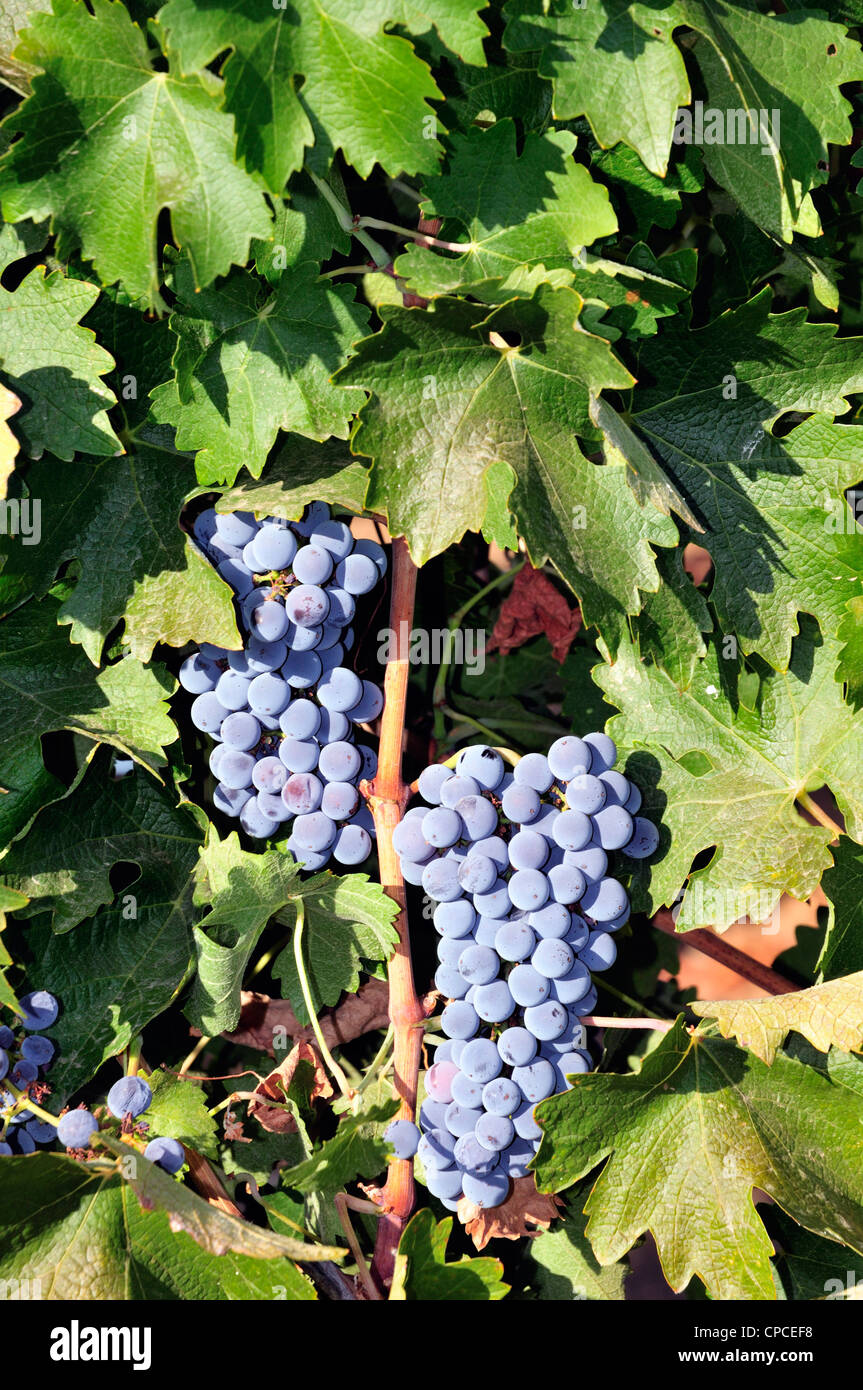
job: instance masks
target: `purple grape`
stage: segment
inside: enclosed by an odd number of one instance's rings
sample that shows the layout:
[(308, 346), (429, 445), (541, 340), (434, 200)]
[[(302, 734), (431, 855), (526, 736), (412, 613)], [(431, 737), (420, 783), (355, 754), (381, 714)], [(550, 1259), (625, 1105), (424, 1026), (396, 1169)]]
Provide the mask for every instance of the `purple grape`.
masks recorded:
[(334, 566), (333, 558), (328, 551), (315, 544), (308, 544), (297, 550), (292, 565), (294, 575), (300, 584), (317, 586), (325, 584), (332, 574)]
[(522, 757), (514, 770), (514, 781), (532, 787), (541, 794), (547, 792), (555, 780), (547, 759), (543, 754), (533, 753)]
[(320, 626), (326, 619), (331, 609), (331, 596), (319, 586), (303, 584), (291, 590), (287, 597), (285, 607), (288, 618), (298, 627), (306, 628)]
[(21, 1021), (26, 1028), (32, 1031), (41, 1031), (52, 1026), (58, 1017), (59, 1007), (57, 999), (49, 991), (42, 990), (29, 993), (20, 999), (20, 1009)]
[(85, 1109), (77, 1109), (69, 1111), (59, 1119), (57, 1127), (57, 1139), (64, 1147), (72, 1149), (85, 1149), (89, 1147), (90, 1138), (98, 1128), (98, 1123), (93, 1115)]
[(158, 1137), (151, 1140), (145, 1147), (143, 1156), (170, 1174), (177, 1173), (186, 1161), (183, 1145), (175, 1139)]
[(354, 596), (362, 595), (370, 592), (378, 582), (379, 574), (377, 565), (369, 557), (355, 553), (347, 556), (337, 564), (335, 574), (336, 582), (344, 590)]
[(635, 816), (633, 835), (629, 842), (624, 846), (623, 851), (629, 858), (641, 859), (650, 857), (656, 850), (659, 844), (660, 836), (656, 827), (652, 822), (641, 816)]
[(554, 742), (548, 752), (548, 761), (550, 769), (558, 781), (568, 782), (580, 772), (590, 772), (592, 759), (592, 751), (586, 740), (573, 736), (566, 736)]
[(346, 782), (355, 779), (361, 770), (362, 762), (361, 756), (353, 745), (345, 741), (334, 741), (321, 748), (318, 765), (321, 776), (328, 781)]
[(221, 736), (226, 747), (239, 751), (247, 752), (257, 745), (261, 737), (261, 729), (259, 721), (252, 715), (246, 712), (233, 712), (224, 719), (221, 728)]
[(394, 1152), (396, 1157), (403, 1160), (412, 1158), (417, 1151), (420, 1137), (420, 1132), (416, 1125), (407, 1120), (398, 1119), (391, 1122), (384, 1132), (384, 1139), (393, 1146)]
[(111, 1087), (107, 1096), (107, 1105), (112, 1115), (120, 1119), (130, 1113), (135, 1119), (147, 1110), (152, 1101), (152, 1090), (146, 1081), (138, 1076), (128, 1076), (122, 1078)]

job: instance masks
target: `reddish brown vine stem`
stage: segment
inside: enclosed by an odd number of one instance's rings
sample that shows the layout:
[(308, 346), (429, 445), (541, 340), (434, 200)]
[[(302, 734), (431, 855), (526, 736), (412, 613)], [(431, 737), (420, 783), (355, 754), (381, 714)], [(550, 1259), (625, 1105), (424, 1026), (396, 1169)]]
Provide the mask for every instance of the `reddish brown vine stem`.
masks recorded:
[[(395, 924), (400, 941), (388, 967), (389, 1015), (394, 1035), (394, 1081), (402, 1105), (398, 1117), (414, 1121), (422, 1047), (424, 1011), (416, 993), (412, 969), (404, 884), (392, 837), (404, 811), (410, 793), (401, 775), (402, 751), (409, 670), (409, 653), (417, 574), (405, 540), (396, 537), (393, 542), (393, 584), (390, 608), (390, 625), (396, 653), (387, 663), (384, 680), (385, 702), (381, 725), (377, 774), (366, 792), (375, 821), (381, 885), (401, 908)], [(407, 1160), (392, 1160), (381, 1200), (382, 1210), (371, 1273), (378, 1287), (385, 1291), (391, 1285), (399, 1240), (414, 1203), (413, 1163)]]
[(799, 988), (781, 975), (714, 934), (704, 929), (697, 929), (684, 933), (677, 933), (671, 912), (664, 908), (653, 917), (653, 925), (658, 929), (675, 938), (678, 944), (689, 946), (709, 956), (771, 995), (795, 992)]

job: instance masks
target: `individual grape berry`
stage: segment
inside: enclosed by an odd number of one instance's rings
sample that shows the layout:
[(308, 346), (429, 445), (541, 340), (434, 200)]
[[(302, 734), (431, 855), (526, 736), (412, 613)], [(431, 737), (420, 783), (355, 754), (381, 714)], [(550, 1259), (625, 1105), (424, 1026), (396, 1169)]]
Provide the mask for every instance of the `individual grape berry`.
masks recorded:
[(463, 1176), (462, 1172), (457, 1168), (453, 1167), (452, 1169), (442, 1170), (433, 1170), (427, 1174), (427, 1186), (432, 1195), (441, 1200), (450, 1199), (454, 1200), (461, 1196)]
[(343, 782), (355, 780), (363, 765), (361, 756), (353, 745), (345, 741), (334, 741), (321, 748), (318, 763), (320, 774), (328, 781), (338, 781)]
[(434, 858), (425, 865), (420, 880), (426, 893), (438, 902), (451, 902), (463, 895), (458, 878), (458, 863), (446, 858)]
[(497, 812), (491, 802), (481, 796), (468, 795), (459, 798), (454, 808), (463, 823), (466, 837), (472, 841), (479, 841), (493, 834), (498, 824)]
[(653, 823), (645, 818), (635, 815), (633, 835), (630, 840), (623, 848), (623, 852), (630, 858), (639, 859), (650, 857), (658, 847), (660, 838), (659, 831)]
[(520, 825), (528, 823), (535, 819), (539, 813), (541, 805), (539, 793), (533, 788), (525, 784), (513, 782), (503, 793), (502, 802), (502, 810), (505, 817), (512, 822)]
[(528, 923), (537, 936), (544, 938), (551, 937), (560, 938), (565, 936), (570, 931), (572, 923), (572, 914), (566, 905), (556, 902), (550, 902), (538, 911), (529, 914)]
[(15, 1035), (12, 1029), (5, 1025), (0, 1025), (0, 1048), (8, 1049), (14, 1045), (15, 1041)]
[(475, 1205), (484, 1210), (496, 1207), (504, 1201), (509, 1191), (509, 1177), (496, 1168), (492, 1173), (481, 1175), (467, 1172), (463, 1175), (462, 1184), (464, 1195)]
[(352, 782), (328, 782), (324, 788), (321, 806), (321, 810), (334, 821), (339, 822), (347, 821), (355, 812), (359, 803), (359, 791)]
[(25, 1037), (21, 1045), (22, 1056), (38, 1067), (47, 1067), (51, 1062), (55, 1049), (54, 1043), (50, 1039), (37, 1035)]
[(320, 754), (319, 746), (313, 739), (303, 740), (291, 737), (285, 737), (279, 748), (279, 758), (292, 773), (310, 773), (317, 767)]
[(478, 1142), (486, 1149), (493, 1152), (498, 1152), (507, 1148), (512, 1142), (515, 1136), (515, 1130), (512, 1120), (506, 1116), (486, 1112), (477, 1122), (475, 1128), (475, 1135)]
[(497, 1047), (490, 1039), (476, 1038), (467, 1043), (462, 1051), (459, 1064), (462, 1071), (470, 1080), (482, 1085), (498, 1076), (502, 1067), (502, 1060)]
[(474, 1133), (477, 1122), (484, 1113), (481, 1109), (465, 1107), (454, 1101), (447, 1106), (445, 1118), (445, 1123), (447, 1130), (457, 1138)]
[(94, 1132), (98, 1130), (98, 1122), (90, 1112), (84, 1109), (78, 1109), (69, 1111), (59, 1119), (57, 1127), (57, 1139), (65, 1147), (71, 1149), (88, 1149), (90, 1139)]
[(459, 882), (465, 893), (479, 893), (488, 891), (497, 880), (497, 867), (492, 860), (483, 855), (470, 852), (459, 867), (458, 874)]
[(382, 546), (370, 539), (361, 538), (354, 541), (354, 554), (364, 555), (372, 559), (381, 578), (385, 577), (387, 569), (387, 560), (386, 553)]
[(549, 880), (543, 872), (537, 869), (515, 870), (510, 879), (508, 886), (510, 899), (515, 907), (528, 912), (537, 911), (545, 904), (549, 896)]
[(499, 1165), (499, 1154), (495, 1151), (491, 1151), (481, 1144), (473, 1133), (464, 1135), (455, 1142), (453, 1156), (458, 1166), (466, 1172), (478, 1175), (484, 1175), (490, 1173)]
[(407, 1120), (398, 1119), (391, 1122), (384, 1132), (384, 1139), (393, 1146), (396, 1157), (400, 1159), (411, 1159), (417, 1151), (420, 1137), (420, 1133), (416, 1125)]
[(281, 714), (279, 720), (280, 728), (285, 735), (303, 740), (314, 737), (319, 729), (321, 721), (321, 710), (311, 699), (302, 698), (293, 700)]
[(515, 1009), (515, 1001), (506, 981), (498, 980), (491, 983), (477, 986), (473, 1006), (478, 1016), (487, 1023), (501, 1023), (507, 1021), (512, 1015)]
[(433, 805), (439, 805), (443, 785), (454, 776), (450, 769), (441, 764), (435, 764), (424, 769), (418, 780), (418, 791), (425, 801)]
[(255, 766), (255, 759), (250, 754), (229, 749), (220, 761), (220, 781), (223, 786), (233, 790), (242, 790), (250, 787)]
[(590, 748), (592, 756), (591, 770), (598, 775), (602, 772), (612, 769), (617, 759), (617, 749), (613, 739), (601, 732), (586, 734), (584, 741)]
[(510, 973), (507, 982), (515, 1003), (523, 1007), (538, 1005), (549, 998), (551, 987), (549, 980), (528, 964), (522, 964), (515, 967)]
[(505, 772), (505, 766), (503, 760), (497, 751), (485, 745), (476, 745), (462, 750), (457, 761), (458, 772), (477, 780), (481, 788), (491, 791), (498, 787)]
[(617, 955), (617, 946), (612, 936), (606, 932), (592, 932), (587, 944), (580, 952), (580, 961), (591, 971), (602, 971), (611, 967), (615, 962)]
[(497, 1077), (487, 1083), (483, 1089), (482, 1101), (485, 1111), (493, 1115), (511, 1117), (520, 1106), (523, 1099), (521, 1091), (517, 1084), (509, 1078)]
[(309, 815), (321, 807), (324, 785), (313, 773), (293, 773), (286, 781), (281, 793), (282, 801), (290, 813), (295, 816)]
[(183, 688), (190, 693), (196, 695), (212, 691), (221, 675), (221, 670), (215, 663), (206, 659), (199, 653), (195, 653), (184, 661), (180, 669), (178, 678)]
[(250, 615), (250, 627), (253, 634), (265, 643), (275, 643), (286, 636), (292, 619), (284, 605), (275, 598), (269, 598), (253, 608)]
[(435, 972), (434, 979), (435, 988), (448, 1000), (463, 999), (469, 988), (468, 982), (462, 977), (455, 964), (449, 964), (441, 963)]
[(531, 829), (518, 831), (511, 839), (508, 846), (508, 860), (514, 870), (528, 869), (539, 870), (545, 865), (549, 855), (549, 844), (544, 836)]
[(362, 694), (357, 703), (346, 712), (351, 721), (357, 724), (367, 724), (373, 722), (381, 714), (384, 704), (384, 697), (382, 691), (370, 681), (362, 680)]
[(378, 567), (370, 557), (361, 554), (353, 553), (340, 560), (335, 569), (336, 583), (350, 595), (361, 595), (371, 592), (378, 581), (379, 576)]
[(472, 904), (463, 899), (458, 901), (440, 902), (434, 911), (433, 918), (435, 927), (442, 935), (452, 939), (464, 939), (473, 929), (477, 920), (477, 914)]
[(20, 1058), (13, 1066), (10, 1077), (12, 1084), (21, 1088), (38, 1079), (38, 1066), (34, 1063), (25, 1058)]
[[(533, 1105), (553, 1094), (556, 1080), (553, 1065), (546, 1059), (540, 1057), (528, 1064), (515, 1067), (512, 1073), (512, 1080), (518, 1086), (526, 1101)], [(535, 1135), (525, 1134), (518, 1127), (519, 1110), (514, 1116), (517, 1132), (523, 1137), (539, 1137), (539, 1132)]]
[(550, 979), (557, 979), (567, 975), (575, 962), (575, 955), (569, 945), (561, 939), (546, 938), (539, 942), (531, 958), (531, 965), (542, 975)]
[(254, 540), (258, 531), (258, 525), (252, 513), (244, 512), (234, 512), (232, 513), (216, 513), (214, 523), (216, 532), (225, 540), (238, 547), (243, 547), (250, 541)]
[(592, 841), (584, 848), (577, 851), (566, 851), (564, 857), (564, 863), (571, 865), (579, 870), (588, 884), (596, 882), (606, 875), (608, 867), (608, 857), (606, 851), (599, 845)]
[(333, 821), (320, 810), (312, 813), (297, 815), (293, 823), (292, 838), (301, 849), (320, 853), (330, 848), (336, 837), (337, 829)]
[(234, 789), (219, 783), (214, 790), (213, 797), (213, 803), (215, 808), (224, 814), (231, 817), (238, 817), (247, 803), (254, 797), (250, 788)]
[(547, 756), (550, 769), (558, 781), (568, 782), (581, 772), (589, 772), (591, 768), (592, 751), (587, 741), (574, 736), (566, 736), (552, 743)]
[(585, 881), (579, 870), (573, 866), (565, 864), (555, 866), (549, 870), (548, 879), (551, 896), (556, 903), (567, 906), (579, 901), (585, 893), (586, 885)]
[(447, 1169), (453, 1163), (456, 1140), (445, 1128), (435, 1127), (426, 1129), (417, 1146), (417, 1153), (426, 1171)]
[(541, 1041), (553, 1040), (561, 1036), (567, 1026), (568, 1018), (566, 1007), (556, 1000), (548, 1000), (540, 1005), (524, 1008), (524, 1025)]
[(354, 539), (349, 527), (343, 522), (330, 519), (325, 519), (315, 526), (309, 537), (311, 543), (315, 546), (325, 549), (336, 561), (340, 561), (350, 554), (354, 546)]
[(313, 544), (308, 544), (298, 549), (292, 563), (293, 574), (300, 584), (317, 586), (324, 585), (333, 573), (334, 564), (332, 555), (320, 546)]
[(515, 781), (531, 787), (541, 794), (547, 792), (551, 787), (555, 779), (547, 757), (537, 752), (524, 756), (516, 766), (513, 773)]
[(490, 918), (503, 919), (509, 915), (512, 905), (509, 893), (509, 885), (499, 876), (489, 890), (482, 893), (474, 893), (474, 904), (478, 912), (483, 916)]
[(294, 649), (289, 654), (281, 669), (281, 675), (291, 690), (307, 690), (318, 682), (322, 673), (322, 664), (317, 652), (312, 650), (306, 651)]
[(601, 922), (613, 919), (629, 907), (628, 895), (622, 885), (613, 878), (607, 877), (587, 887), (580, 904), (581, 910), (586, 916)]
[(147, 1110), (152, 1101), (152, 1091), (148, 1083), (138, 1076), (127, 1076), (114, 1083), (107, 1095), (107, 1107), (116, 1118), (122, 1119), (127, 1113), (136, 1118)]
[(289, 592), (285, 602), (285, 611), (288, 619), (298, 627), (305, 628), (318, 626), (325, 621), (331, 609), (331, 593), (316, 585), (301, 584)]
[(263, 523), (252, 541), (254, 555), (260, 571), (281, 571), (290, 566), (297, 552), (297, 541), (291, 529), (286, 526), (278, 526), (271, 523)]
[(574, 959), (571, 968), (565, 974), (554, 979), (552, 985), (552, 995), (559, 1002), (567, 1006), (577, 1003), (584, 998), (590, 988), (590, 974), (587, 966), (581, 959)]
[(56, 1138), (56, 1127), (52, 1124), (37, 1119), (29, 1121), (26, 1125), (26, 1131), (33, 1141), (37, 1144), (48, 1144), (53, 1143)]
[(465, 1001), (456, 1001), (447, 1005), (441, 1016), (441, 1026), (444, 1033), (450, 1038), (468, 1039), (473, 1038), (479, 1030), (480, 1018), (473, 1006)]
[(497, 930), (494, 941), (494, 948), (500, 958), (509, 962), (517, 962), (527, 959), (534, 950), (536, 938), (532, 929), (523, 921), (504, 922)]
[(340, 828), (332, 847), (332, 857), (339, 863), (347, 867), (354, 866), (364, 862), (372, 851), (372, 841), (371, 837), (364, 827), (354, 824), (348, 824)]
[(191, 706), (190, 715), (192, 722), (196, 728), (203, 732), (218, 734), (220, 728), (230, 711), (223, 705), (214, 692), (210, 691), (196, 697)]
[(567, 810), (557, 817), (552, 830), (554, 842), (565, 851), (579, 851), (592, 841), (593, 834), (593, 825), (589, 816), (580, 810)]
[(513, 1067), (526, 1065), (533, 1060), (536, 1055), (538, 1044), (534, 1036), (526, 1029), (520, 1026), (515, 1026), (505, 1029), (501, 1034), (497, 1043), (498, 1050), (503, 1061), (507, 1065)]
[(447, 848), (457, 843), (464, 831), (462, 820), (456, 811), (441, 806), (429, 811), (422, 821), (422, 834), (427, 843), (438, 848)]
[(178, 1172), (185, 1162), (185, 1152), (182, 1144), (175, 1139), (158, 1137), (149, 1141), (144, 1150), (144, 1157), (153, 1162), (167, 1173), (172, 1174)]
[(42, 990), (29, 993), (20, 1000), (21, 1021), (26, 1028), (32, 1031), (41, 1031), (52, 1026), (58, 1017), (59, 1007), (57, 999), (48, 991)]
[(470, 1109), (482, 1109), (482, 1085), (469, 1077), (461, 1070), (458, 1074), (452, 1081), (452, 1099), (461, 1106)]
[(634, 824), (631, 816), (621, 805), (606, 806), (593, 816), (594, 836), (605, 851), (612, 851), (621, 848), (631, 840), (634, 832)]
[(499, 972), (500, 960), (494, 950), (480, 945), (471, 945), (464, 950), (459, 958), (458, 969), (468, 983), (481, 985), (489, 983), (496, 978)]

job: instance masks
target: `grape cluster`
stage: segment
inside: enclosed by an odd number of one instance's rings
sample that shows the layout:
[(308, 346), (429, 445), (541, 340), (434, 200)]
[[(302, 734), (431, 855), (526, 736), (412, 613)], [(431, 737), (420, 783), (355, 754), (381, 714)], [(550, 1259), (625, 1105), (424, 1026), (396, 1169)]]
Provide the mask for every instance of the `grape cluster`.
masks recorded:
[[(52, 1026), (59, 1015), (59, 1001), (49, 991), (35, 991), (21, 999), (23, 1029), (30, 1030), (18, 1034), (9, 1026), (0, 1024), (0, 1082), (7, 1077), (17, 1090), (29, 1094), (34, 1089), (39, 1096), (48, 1089), (40, 1080), (53, 1061), (55, 1044), (40, 1034)], [(83, 1108), (67, 1111), (55, 1124), (41, 1120), (26, 1108), (18, 1108), (20, 1103), (9, 1089), (0, 1089), (0, 1156), (25, 1155), (34, 1152), (37, 1145), (50, 1145), (56, 1140), (69, 1149), (86, 1150), (100, 1123), (92, 1113)], [(147, 1082), (137, 1077), (124, 1077), (110, 1089), (107, 1099), (108, 1110), (118, 1119), (135, 1119), (146, 1111), (152, 1100), (152, 1091)], [(185, 1161), (184, 1146), (174, 1139), (154, 1137), (145, 1147), (143, 1156), (170, 1173), (178, 1172)], [(10, 1054), (17, 1057), (10, 1068)]]
[(591, 1069), (582, 1017), (593, 1012), (597, 996), (590, 973), (608, 968), (617, 957), (613, 934), (629, 917), (626, 888), (609, 872), (609, 854), (619, 849), (632, 858), (649, 857), (660, 839), (653, 823), (637, 815), (642, 800), (638, 789), (614, 767), (618, 750), (605, 733), (557, 739), (546, 754), (527, 754), (510, 773), (496, 749), (473, 745), (460, 753), (454, 770), (435, 764), (419, 775), (418, 788), (428, 805), (408, 810), (392, 837), (405, 879), (437, 901), (433, 921), (439, 936), (436, 987), (447, 1000), (441, 1021), (445, 1037), (427, 1074), (418, 1148), (430, 1191), (453, 1211), (462, 1195), (484, 1209), (499, 1205), (508, 1194), (510, 1179), (526, 1175), (542, 1134), (532, 1112), (539, 1101), (571, 1086), (568, 1076)]
[[(40, 1035), (43, 1029), (51, 1028), (58, 1015), (59, 1005), (54, 996), (46, 991), (37, 991), (27, 995), (21, 1000), (23, 1029), (16, 1034), (10, 1026), (0, 1025), (0, 1081), (7, 1078), (20, 1092), (40, 1085), (53, 1060), (55, 1049), (53, 1041)], [(26, 1109), (15, 1111), (15, 1099), (10, 1091), (0, 1088), (0, 1156), (32, 1153), (37, 1145), (52, 1143), (57, 1136), (53, 1125), (42, 1121)]]
[(327, 505), (313, 502), (299, 523), (268, 517), (259, 523), (251, 513), (203, 511), (192, 526), (196, 542), (234, 590), (245, 646), (238, 652), (205, 644), (181, 665), (180, 684), (192, 695), (191, 722), (215, 741), (208, 765), (218, 781), (213, 804), (226, 815), (237, 818), (251, 838), (273, 838), (291, 821), (287, 848), (308, 869), (321, 869), (332, 856), (339, 864), (356, 865), (368, 858), (374, 833), (373, 819), (359, 795), (358, 781), (375, 776), (377, 760), (373, 749), (353, 743), (353, 727), (376, 719), (384, 706), (380, 689), (343, 664), (353, 645), (355, 597), (369, 593), (386, 573), (386, 554), (376, 542), (355, 539), (346, 523), (332, 519)]

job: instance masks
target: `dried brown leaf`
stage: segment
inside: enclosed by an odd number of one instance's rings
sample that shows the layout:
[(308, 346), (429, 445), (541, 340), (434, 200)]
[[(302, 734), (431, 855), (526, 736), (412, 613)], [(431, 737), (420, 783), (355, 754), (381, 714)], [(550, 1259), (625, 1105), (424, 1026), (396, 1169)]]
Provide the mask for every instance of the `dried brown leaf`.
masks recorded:
[[(274, 1037), (282, 1034), (297, 1040), (312, 1040), (312, 1028), (300, 1025), (289, 1002), (250, 991), (243, 991), (241, 995), (241, 1014), (238, 1028), (228, 1036), (235, 1043), (274, 1055)], [(383, 981), (372, 979), (363, 984), (356, 994), (346, 996), (336, 1007), (320, 1014), (320, 1022), (326, 1043), (330, 1048), (347, 1043), (365, 1034), (388, 1026), (388, 985)]]
[(270, 1132), (289, 1134), (298, 1132), (295, 1119), (288, 1111), (265, 1104), (268, 1099), (284, 1105), (285, 1097), (300, 1061), (310, 1062), (314, 1069), (314, 1079), (310, 1096), (312, 1100), (320, 1097), (326, 1099), (334, 1094), (317, 1049), (309, 1042), (301, 1039), (293, 1048), (281, 1064), (257, 1086), (254, 1094), (261, 1097), (261, 1101), (251, 1100), (248, 1107), (248, 1114), (259, 1122), (263, 1128)]
[(477, 1250), (482, 1250), (491, 1239), (500, 1238), (513, 1240), (536, 1235), (547, 1229), (560, 1214), (563, 1203), (557, 1196), (540, 1193), (536, 1189), (534, 1176), (530, 1174), (513, 1181), (511, 1191), (505, 1202), (494, 1208), (483, 1210), (464, 1197), (458, 1204), (458, 1216), (474, 1243)]
[(512, 588), (503, 603), (489, 643), (489, 650), (499, 650), (503, 656), (543, 632), (549, 637), (554, 658), (562, 663), (582, 624), (581, 611), (577, 608), (571, 609), (565, 598), (543, 573), (525, 565), (516, 576)]

